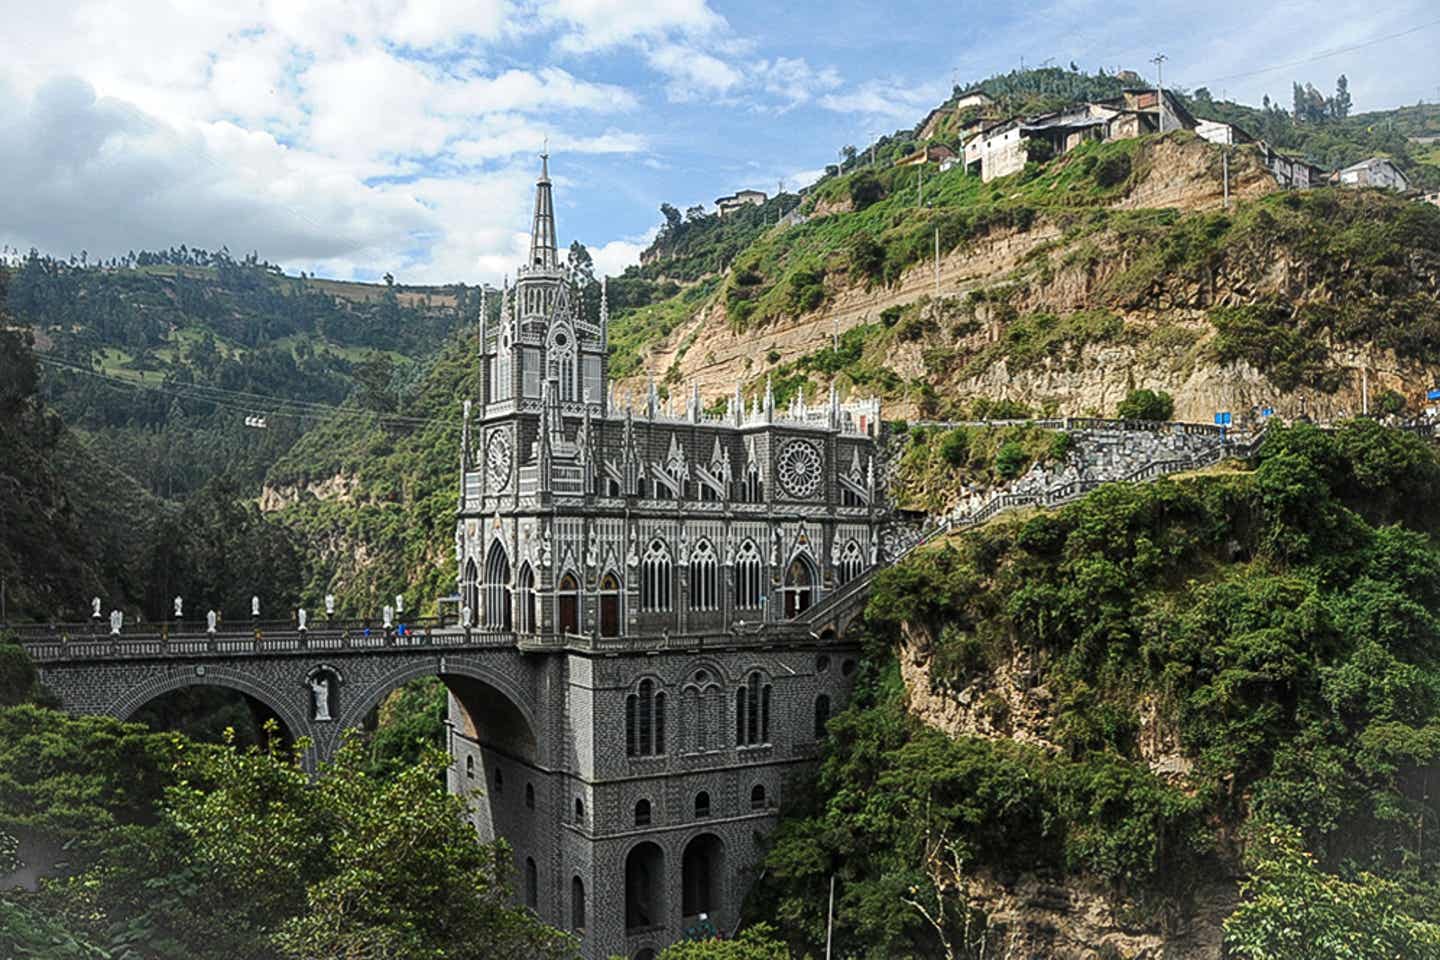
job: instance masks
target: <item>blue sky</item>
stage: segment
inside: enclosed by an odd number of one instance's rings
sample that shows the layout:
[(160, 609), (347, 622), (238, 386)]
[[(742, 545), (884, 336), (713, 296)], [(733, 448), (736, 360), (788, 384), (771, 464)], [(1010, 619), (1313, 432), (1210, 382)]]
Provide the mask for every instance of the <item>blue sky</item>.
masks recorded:
[(662, 200), (685, 207), (743, 187), (799, 186), (835, 157), (838, 147), (910, 125), (944, 97), (950, 85), (1046, 60), (1154, 72), (1148, 58), (1163, 50), (1167, 85), (1200, 86), (1257, 104), (1265, 92), (1287, 104), (1292, 78), (1330, 90), (1338, 72), (1348, 74), (1357, 111), (1440, 98), (1440, 76), (1432, 66), (1440, 25), (1433, 1), (1307, 3), (1056, 0), (1045, 3), (861, 3), (791, 4), (582, 0), (265, 0), (223, 5), (199, 0), (77, 1), (37, 14), (33, 3), (0, 0), (0, 164), (10, 186), (0, 196), (0, 247), (102, 256), (175, 244), (258, 252), (292, 270), (370, 279), (389, 271), (403, 282), (498, 281), (521, 257), (538, 151), (549, 137), (562, 243), (582, 239), (612, 273), (633, 260), (653, 230)]

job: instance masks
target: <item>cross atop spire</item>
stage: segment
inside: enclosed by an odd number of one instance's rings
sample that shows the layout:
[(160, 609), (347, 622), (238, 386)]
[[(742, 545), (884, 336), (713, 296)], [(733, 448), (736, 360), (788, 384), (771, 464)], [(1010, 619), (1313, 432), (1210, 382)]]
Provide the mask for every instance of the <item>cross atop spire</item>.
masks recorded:
[(559, 266), (551, 184), (548, 172), (548, 137), (542, 155), (542, 170), (537, 182), (529, 262), (531, 268), (553, 269)]

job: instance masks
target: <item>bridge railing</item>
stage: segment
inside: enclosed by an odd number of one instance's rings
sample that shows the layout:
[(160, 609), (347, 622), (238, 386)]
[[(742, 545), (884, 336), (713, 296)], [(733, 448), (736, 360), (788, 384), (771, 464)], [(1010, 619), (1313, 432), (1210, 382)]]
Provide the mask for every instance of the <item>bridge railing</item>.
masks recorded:
[(354, 629), (319, 627), (302, 631), (286, 624), (287, 629), (256, 629), (247, 633), (142, 633), (143, 625), (131, 633), (112, 634), (105, 632), (75, 634), (59, 629), (61, 624), (43, 634), (36, 630), (28, 630), (18, 639), (36, 662), (119, 659), (155, 659), (173, 657), (221, 657), (386, 649), (506, 647), (516, 646), (516, 636), (512, 631), (441, 626), (438, 622), (414, 627), (397, 625), (391, 628), (360, 626)]

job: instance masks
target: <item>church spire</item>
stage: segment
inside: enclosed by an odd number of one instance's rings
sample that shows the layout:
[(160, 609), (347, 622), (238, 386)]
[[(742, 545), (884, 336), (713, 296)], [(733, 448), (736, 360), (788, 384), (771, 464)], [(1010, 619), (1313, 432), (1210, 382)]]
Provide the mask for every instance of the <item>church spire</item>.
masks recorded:
[(541, 153), (542, 169), (536, 186), (536, 190), (529, 263), (531, 268), (553, 269), (558, 266), (557, 244), (551, 185), (548, 170), (548, 144), (545, 152)]

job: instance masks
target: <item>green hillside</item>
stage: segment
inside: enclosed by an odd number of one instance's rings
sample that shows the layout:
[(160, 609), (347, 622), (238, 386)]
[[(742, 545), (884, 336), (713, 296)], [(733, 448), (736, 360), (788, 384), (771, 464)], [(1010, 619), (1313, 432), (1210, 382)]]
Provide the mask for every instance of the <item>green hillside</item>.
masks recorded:
[[(821, 774), (802, 810), (791, 810), (769, 855), (755, 915), (778, 921), (798, 951), (817, 951), (824, 940), (824, 883), (838, 875), (836, 939), (852, 957), (940, 956), (943, 941), (963, 948), (953, 956), (1052, 955), (1032, 931), (986, 916), (985, 881), (1090, 884), (1120, 930), (1159, 936), (1179, 948), (1185, 929), (1224, 918), (1202, 912), (1247, 869), (1254, 885), (1225, 928), (1239, 957), (1295, 957), (1278, 925), (1318, 927), (1329, 942), (1354, 944), (1347, 957), (1440, 957), (1440, 853), (1425, 839), (1440, 813), (1430, 782), (1440, 762), (1440, 551), (1432, 538), (1440, 523), (1427, 492), (1440, 480), (1440, 459), (1424, 442), (1359, 421), (1330, 435), (1302, 426), (1271, 435), (1251, 472), (1099, 491), (1057, 512), (1004, 521), (927, 548), (879, 576), (868, 612), (869, 655), (856, 701), (832, 722)], [(969, 732), (938, 732), (908, 710), (917, 685), (968, 704)], [(1338, 893), (1337, 903), (1293, 899), (1304, 884)], [(925, 666), (909, 673), (903, 684), (896, 657)], [(1371, 914), (1342, 907), (1363, 900), (1378, 908)], [(1336, 889), (1322, 869), (1355, 886)]]

